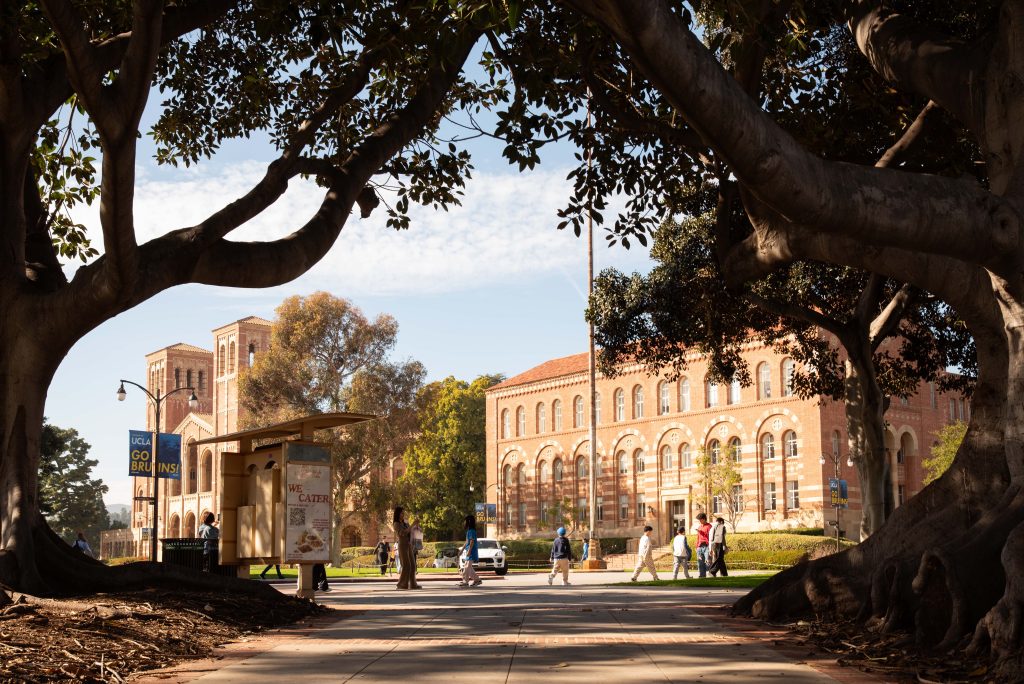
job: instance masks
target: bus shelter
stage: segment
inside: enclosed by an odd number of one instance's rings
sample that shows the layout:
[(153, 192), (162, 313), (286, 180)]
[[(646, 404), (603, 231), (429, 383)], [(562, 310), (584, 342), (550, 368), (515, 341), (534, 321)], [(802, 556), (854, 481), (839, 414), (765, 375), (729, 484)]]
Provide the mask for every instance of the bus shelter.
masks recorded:
[(331, 526), (333, 518), (332, 465), (327, 445), (313, 441), (315, 431), (351, 425), (374, 419), (374, 415), (349, 413), (323, 413), (300, 418), (270, 426), (200, 440), (195, 444), (214, 444), (237, 443), (237, 451), (222, 451), (219, 461), (220, 564), (237, 566), (238, 576), (249, 578), (251, 565), (296, 564), (300, 567), (297, 596), (308, 598), (313, 597), (312, 565), (329, 562), (331, 555)]

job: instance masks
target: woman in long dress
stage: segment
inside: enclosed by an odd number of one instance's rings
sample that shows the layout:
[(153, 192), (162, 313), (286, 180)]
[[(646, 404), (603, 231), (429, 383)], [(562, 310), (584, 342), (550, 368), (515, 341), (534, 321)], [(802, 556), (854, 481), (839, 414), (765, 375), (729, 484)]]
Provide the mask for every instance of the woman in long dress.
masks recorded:
[(395, 507), (393, 517), (393, 527), (398, 546), (398, 552), (401, 570), (398, 583), (396, 588), (400, 590), (421, 588), (415, 578), (416, 561), (411, 536), (411, 526), (406, 522), (404, 509), (400, 507)]

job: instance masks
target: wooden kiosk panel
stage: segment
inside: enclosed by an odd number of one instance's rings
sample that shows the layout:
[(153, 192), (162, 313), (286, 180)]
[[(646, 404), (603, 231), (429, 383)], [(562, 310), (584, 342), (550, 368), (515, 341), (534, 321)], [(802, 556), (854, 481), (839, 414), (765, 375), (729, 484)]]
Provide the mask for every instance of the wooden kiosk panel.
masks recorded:
[[(239, 576), (248, 576), (248, 565), (255, 563), (295, 563), (300, 565), (298, 596), (313, 597), (310, 567), (314, 564), (328, 562), (330, 551), (333, 496), (331, 460), (326, 446), (312, 441), (315, 431), (343, 426), (374, 419), (373, 415), (345, 413), (317, 414), (265, 428), (251, 430), (200, 440), (196, 444), (238, 442), (238, 452), (222, 452), (220, 462), (221, 564), (239, 565)], [(281, 438), (279, 443), (253, 448), (254, 441)]]

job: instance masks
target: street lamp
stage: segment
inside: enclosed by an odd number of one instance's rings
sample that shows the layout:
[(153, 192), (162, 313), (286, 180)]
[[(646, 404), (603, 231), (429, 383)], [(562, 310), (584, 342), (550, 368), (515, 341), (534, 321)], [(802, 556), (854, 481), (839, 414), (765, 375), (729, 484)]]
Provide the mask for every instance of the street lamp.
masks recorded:
[(125, 401), (127, 394), (125, 387), (125, 383), (132, 385), (143, 391), (154, 405), (155, 413), (155, 429), (152, 442), (153, 462), (152, 470), (153, 484), (153, 491), (152, 502), (153, 509), (151, 535), (151, 562), (157, 562), (157, 539), (158, 510), (157, 506), (159, 486), (158, 451), (158, 438), (160, 427), (161, 404), (166, 398), (178, 392), (189, 390), (191, 393), (188, 399), (189, 408), (194, 411), (198, 408), (199, 402), (193, 387), (181, 387), (162, 395), (158, 386), (155, 395), (141, 385), (132, 381), (121, 379), (116, 394), (118, 401)]
[[(824, 467), (829, 460), (834, 464), (834, 478), (837, 482), (837, 488), (840, 477), (840, 465), (841, 459), (838, 453), (834, 453), (828, 456), (823, 453), (820, 457), (819, 462)], [(833, 505), (836, 517), (835, 523), (836, 533), (836, 549), (838, 553), (840, 549), (840, 525), (839, 514), (840, 506), (837, 500)], [(852, 458), (848, 457), (846, 463), (849, 468), (853, 466)]]

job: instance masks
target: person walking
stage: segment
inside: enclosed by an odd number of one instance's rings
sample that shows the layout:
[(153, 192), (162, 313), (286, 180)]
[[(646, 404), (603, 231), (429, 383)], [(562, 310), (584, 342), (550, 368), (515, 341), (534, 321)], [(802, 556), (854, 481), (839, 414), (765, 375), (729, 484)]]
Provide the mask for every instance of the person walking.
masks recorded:
[(588, 536), (584, 541), (582, 548), (581, 559), (580, 557), (581, 562), (588, 560), (589, 556), (590, 539)]
[(312, 572), (312, 579), (315, 590), (325, 592), (330, 592), (325, 566), (323, 563), (318, 563), (313, 565)]
[(203, 563), (203, 571), (208, 572), (214, 572), (218, 566), (219, 562), (219, 530), (215, 525), (215, 515), (211, 512), (207, 512), (203, 518), (203, 522), (198, 529), (197, 533), (197, 537), (204, 540)]
[(466, 515), (464, 522), (466, 541), (460, 552), (460, 556), (465, 559), (462, 569), (462, 580), (458, 586), (468, 586), (473, 587), (481, 585), (482, 581), (475, 570), (474, 563), (479, 562), (479, 557), (475, 515)]
[(718, 521), (714, 520), (711, 524), (708, 534), (708, 539), (707, 564), (709, 570), (714, 563), (716, 558), (714, 544), (712, 543), (717, 529), (719, 525)]
[(713, 555), (713, 560), (709, 570), (712, 576), (717, 576), (719, 572), (722, 577), (727, 577), (728, 573), (725, 561), (725, 557), (728, 550), (726, 543), (726, 528), (724, 518), (718, 517), (710, 538), (710, 545)]
[(685, 526), (681, 525), (677, 528), (677, 533), (673, 539), (673, 555), (674, 559), (673, 568), (673, 580), (677, 579), (680, 566), (683, 570), (684, 578), (689, 579), (688, 564), (692, 556), (692, 551), (688, 544), (685, 534)]
[(638, 554), (637, 563), (630, 581), (636, 581), (642, 569), (646, 568), (650, 573), (655, 581), (658, 579), (653, 557), (653, 541), (651, 537), (653, 530), (653, 526), (647, 525), (639, 541)]
[(699, 576), (701, 578), (705, 578), (707, 573), (708, 563), (709, 533), (711, 526), (707, 521), (707, 517), (705, 513), (701, 512), (697, 516), (698, 523), (696, 528), (697, 534), (697, 553)]
[(556, 575), (560, 572), (562, 575), (562, 586), (569, 586), (569, 570), (570, 564), (573, 559), (570, 541), (565, 537), (566, 531), (564, 527), (557, 528), (557, 535), (553, 542), (550, 557), (552, 564), (552, 569), (548, 577), (548, 584), (551, 585)]
[(398, 561), (400, 565), (400, 574), (396, 588), (400, 590), (415, 589), (422, 588), (416, 581), (415, 574), (415, 552), (413, 546), (411, 525), (405, 520), (405, 512), (403, 507), (399, 506), (393, 510), (393, 526), (398, 548)]
[(272, 567), (275, 569), (278, 579), (283, 579), (283, 577), (280, 566), (279, 564), (269, 564), (261, 571), (260, 576), (261, 580), (265, 580), (268, 572)]
[(76, 539), (72, 545), (75, 549), (91, 558), (96, 558), (82, 531), (78, 531)]
[(386, 572), (390, 557), (389, 548), (386, 538), (381, 538), (374, 550), (375, 559), (380, 569), (380, 574), (383, 576)]

